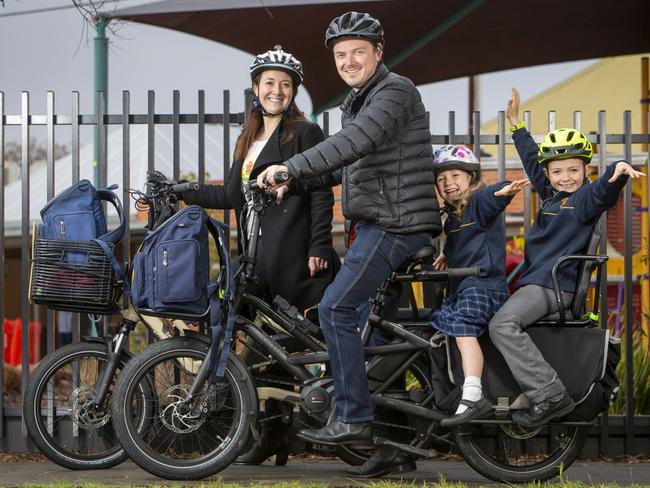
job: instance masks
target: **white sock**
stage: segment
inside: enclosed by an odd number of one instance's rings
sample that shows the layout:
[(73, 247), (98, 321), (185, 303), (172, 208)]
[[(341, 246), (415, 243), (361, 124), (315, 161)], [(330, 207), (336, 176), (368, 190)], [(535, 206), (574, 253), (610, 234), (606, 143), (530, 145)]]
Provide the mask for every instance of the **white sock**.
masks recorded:
[[(464, 383), (462, 387), (462, 399), (471, 401), (476, 402), (480, 400), (482, 396), (482, 391), (481, 378), (473, 376), (469, 376), (465, 378)], [(459, 404), (455, 413), (455, 414), (459, 414), (465, 411), (468, 407), (459, 402)]]

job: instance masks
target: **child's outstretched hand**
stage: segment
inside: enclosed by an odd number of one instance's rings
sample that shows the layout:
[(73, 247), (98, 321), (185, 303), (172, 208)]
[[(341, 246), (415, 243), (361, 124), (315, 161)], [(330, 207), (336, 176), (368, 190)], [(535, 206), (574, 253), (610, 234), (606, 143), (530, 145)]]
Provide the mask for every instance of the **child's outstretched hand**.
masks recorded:
[(638, 178), (636, 177), (646, 176), (645, 174), (639, 171), (634, 170), (634, 168), (626, 162), (621, 161), (616, 164), (614, 175), (608, 180), (611, 183), (615, 182), (618, 178), (618, 177), (622, 175), (626, 175), (632, 178)]
[(495, 191), (494, 196), (509, 196), (517, 194), (520, 191), (527, 186), (531, 182), (527, 179), (522, 179), (520, 180), (516, 180), (507, 185), (506, 185), (496, 192)]
[(508, 101), (507, 106), (506, 115), (511, 125), (515, 125), (520, 123), (519, 115), (520, 101), (520, 94), (516, 88), (512, 87), (512, 93), (511, 97)]
[(448, 266), (447, 265), (447, 258), (443, 252), (441, 252), (434, 262), (433, 265), (434, 269), (439, 270), (446, 270)]

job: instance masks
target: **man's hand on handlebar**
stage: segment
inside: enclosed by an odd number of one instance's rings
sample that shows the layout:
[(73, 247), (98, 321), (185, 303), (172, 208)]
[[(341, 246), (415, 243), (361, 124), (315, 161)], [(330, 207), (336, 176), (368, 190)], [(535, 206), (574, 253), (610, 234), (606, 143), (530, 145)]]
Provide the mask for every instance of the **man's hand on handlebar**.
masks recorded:
[[(270, 187), (271, 189), (276, 190), (281, 186), (288, 185), (291, 179), (288, 175), (288, 168), (283, 165), (271, 165), (262, 171), (257, 178), (257, 185), (261, 188), (266, 188)], [(285, 177), (279, 181), (280, 176)]]
[(274, 190), (275, 194), (274, 202), (279, 205), (283, 200), (285, 195), (289, 190), (289, 188), (287, 185), (283, 185), (278, 187), (277, 186)]

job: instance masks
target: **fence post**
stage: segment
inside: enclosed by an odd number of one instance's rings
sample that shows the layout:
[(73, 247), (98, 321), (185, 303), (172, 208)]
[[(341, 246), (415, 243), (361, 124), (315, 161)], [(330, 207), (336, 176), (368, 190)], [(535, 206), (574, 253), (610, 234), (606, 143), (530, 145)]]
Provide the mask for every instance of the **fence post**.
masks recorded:
[[(633, 329), (632, 280), (633, 276), (632, 259), (632, 182), (628, 181), (624, 189), (624, 268), (625, 290), (625, 339), (626, 345), (625, 349), (626, 373), (626, 414), (625, 437), (625, 452), (629, 455), (633, 455), (633, 446), (634, 434), (633, 430), (634, 418), (634, 394), (633, 371)], [(624, 113), (624, 157), (626, 161), (632, 161), (631, 134), (631, 111), (627, 110)]]
[[(130, 92), (125, 90), (122, 93), (122, 163), (123, 173), (122, 178), (123, 182), (122, 197), (124, 203), (123, 207), (126, 223), (125, 233), (122, 244), (122, 257), (123, 261), (128, 260), (130, 255), (130, 235), (131, 231), (130, 224), (130, 196), (127, 190), (131, 186), (130, 179)], [(128, 307), (128, 297), (124, 293), (123, 300), (123, 306)]]
[[(21, 96), (21, 139), (22, 143), (21, 158), (21, 176), (22, 202), (21, 221), (21, 318), (22, 328), (21, 332), (22, 340), (21, 399), (24, 399), (29, 379), (29, 311), (28, 294), (29, 272), (29, 239), (30, 231), (29, 227), (30, 217), (29, 211), (30, 177), (30, 126), (29, 103), (29, 93), (22, 91)], [(23, 437), (27, 436), (25, 422), (22, 418), (21, 427), (21, 433)]]
[[(0, 349), (3, 355), (3, 360), (0, 364), (0, 392), (4, 392), (4, 299), (5, 281), (4, 277), (5, 261), (5, 216), (4, 212), (5, 190), (4, 172), (5, 170), (4, 151), (5, 147), (5, 124), (4, 119), (5, 115), (4, 102), (4, 92), (0, 91), (0, 201), (3, 205), (0, 215), (0, 271), (0, 303), (0, 317), (3, 323), (3, 330), (0, 334)], [(4, 437), (4, 428), (5, 424), (4, 411), (4, 393), (0, 397), (0, 438)]]
[[(223, 93), (223, 151), (223, 173), (224, 185), (225, 183), (225, 179), (229, 172), (230, 164), (230, 94), (229, 90), (224, 90)], [(227, 245), (230, 246), (230, 212), (228, 209), (224, 209), (224, 222), (228, 227), (226, 238)]]

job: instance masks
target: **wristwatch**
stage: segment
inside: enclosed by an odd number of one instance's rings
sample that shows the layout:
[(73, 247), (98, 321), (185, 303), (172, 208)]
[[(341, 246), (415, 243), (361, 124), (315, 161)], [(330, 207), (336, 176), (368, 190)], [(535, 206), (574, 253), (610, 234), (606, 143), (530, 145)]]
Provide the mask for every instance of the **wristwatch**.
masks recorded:
[(514, 133), (514, 132), (518, 130), (518, 129), (525, 128), (525, 122), (521, 122), (517, 124), (515, 124), (510, 126), (510, 131)]

